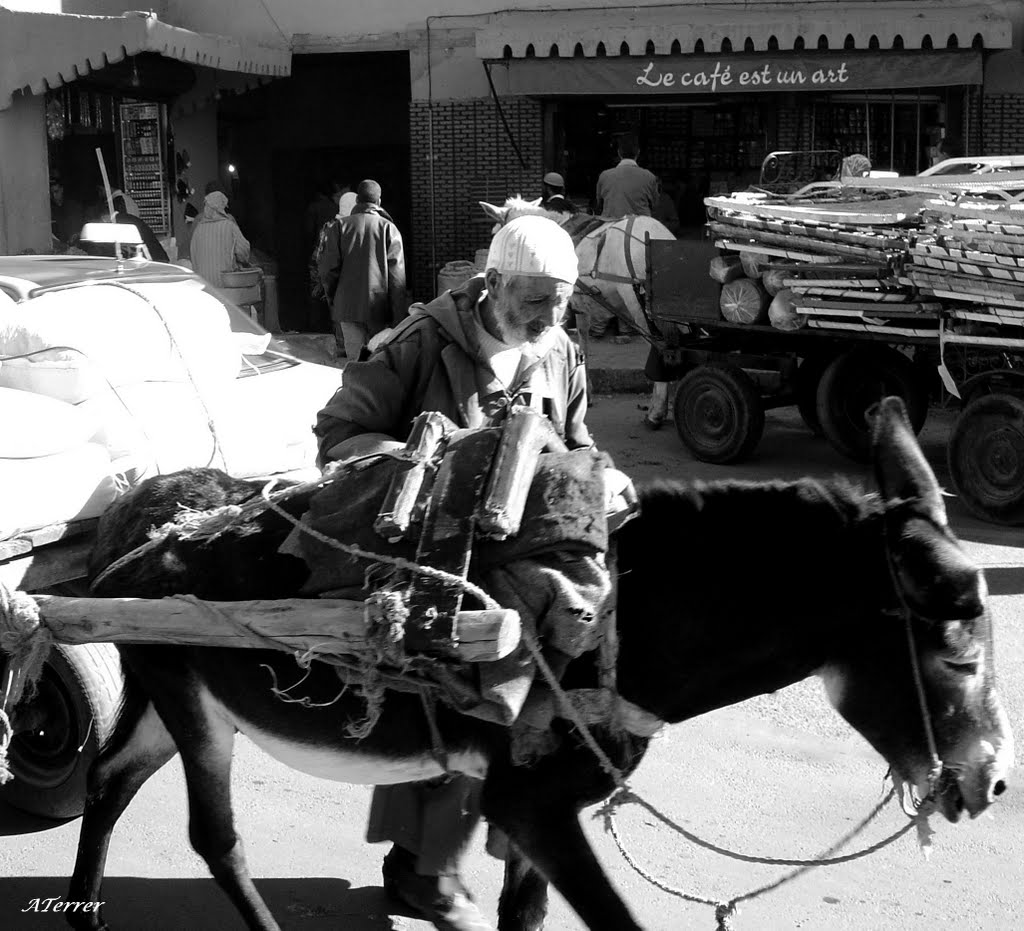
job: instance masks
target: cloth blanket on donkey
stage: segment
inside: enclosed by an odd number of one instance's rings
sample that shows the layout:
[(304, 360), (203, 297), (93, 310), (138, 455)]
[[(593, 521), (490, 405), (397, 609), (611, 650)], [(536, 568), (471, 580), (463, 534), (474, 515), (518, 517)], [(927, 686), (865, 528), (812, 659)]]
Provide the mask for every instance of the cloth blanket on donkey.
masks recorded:
[[(596, 647), (600, 636), (598, 618), (604, 601), (611, 595), (611, 582), (605, 559), (607, 544), (604, 480), (605, 456), (590, 448), (542, 455), (528, 497), (519, 534), (504, 541), (476, 540), (468, 576), (503, 607), (518, 610), (524, 631), (534, 634), (550, 667), (559, 676), (569, 661)], [(509, 726), (521, 718), (520, 727), (545, 731), (555, 706), (527, 647), (521, 642), (511, 655), (493, 662), (465, 663), (439, 661), (460, 681), (459, 697), (447, 696), (464, 713)], [(316, 492), (303, 521), (328, 537), (378, 554), (415, 559), (415, 545), (409, 541), (388, 542), (371, 529), (398, 463), (383, 457)], [(301, 594), (307, 597), (360, 597), (382, 587), (400, 587), (410, 576), (390, 566), (352, 557), (305, 533), (296, 542), (312, 572)]]

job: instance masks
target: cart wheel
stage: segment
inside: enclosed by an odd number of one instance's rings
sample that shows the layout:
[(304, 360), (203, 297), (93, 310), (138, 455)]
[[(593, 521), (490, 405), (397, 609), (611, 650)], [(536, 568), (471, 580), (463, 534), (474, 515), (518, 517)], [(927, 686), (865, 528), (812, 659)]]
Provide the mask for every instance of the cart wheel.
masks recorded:
[(758, 444), (764, 429), (764, 409), (756, 387), (747, 374), (740, 369), (727, 365), (710, 363), (697, 366), (686, 374), (679, 385), (674, 406), (676, 428), (683, 443), (698, 460), (720, 464), (737, 462), (747, 458)]
[(993, 394), (979, 397), (972, 401), (961, 411), (948, 440), (947, 459), (953, 485), (966, 507), (975, 515), (987, 521), (1010, 525), (1024, 525), (1024, 400), (1011, 395)]
[(835, 356), (823, 353), (805, 357), (797, 368), (794, 384), (796, 402), (799, 412), (807, 427), (817, 436), (823, 435), (821, 424), (817, 411), (817, 391), (822, 375)]
[(816, 409), (823, 433), (836, 450), (852, 459), (863, 462), (870, 462), (872, 429), (868, 411), (885, 396), (897, 395), (904, 401), (911, 426), (916, 434), (923, 426), (927, 415), (928, 403), (927, 391), (910, 360), (896, 350), (884, 347), (857, 347), (838, 356), (826, 368), (818, 385)]
[(102, 745), (112, 734), (123, 689), (119, 654), (113, 644), (91, 643), (82, 645), (55, 644), (45, 665), (34, 698), (20, 703), (12, 717), (15, 733), (8, 751), (8, 762), (14, 778), (0, 789), (0, 798), (12, 806), (33, 814), (56, 819), (74, 818), (84, 811), (88, 770)]

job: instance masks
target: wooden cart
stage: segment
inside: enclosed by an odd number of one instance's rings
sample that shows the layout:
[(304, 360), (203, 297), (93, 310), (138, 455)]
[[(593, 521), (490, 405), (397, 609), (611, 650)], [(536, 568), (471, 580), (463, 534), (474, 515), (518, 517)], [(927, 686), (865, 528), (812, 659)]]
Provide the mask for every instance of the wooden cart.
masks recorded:
[[(884, 395), (900, 395), (918, 432), (925, 423), (930, 400), (943, 395), (959, 401), (962, 408), (948, 441), (948, 463), (954, 487), (968, 508), (983, 520), (1012, 525), (1024, 525), (1024, 327), (1015, 339), (1004, 325), (997, 336), (973, 335), (950, 325), (972, 316), (968, 307), (952, 314), (936, 303), (907, 321), (894, 320), (890, 309), (886, 323), (872, 322), (871, 308), (841, 305), (818, 297), (826, 312), (854, 314), (855, 320), (785, 331), (765, 323), (734, 323), (723, 319), (719, 301), (722, 286), (708, 277), (708, 263), (730, 244), (718, 237), (701, 241), (648, 240), (644, 305), (652, 344), (659, 350), (673, 381), (679, 381), (674, 400), (675, 425), (683, 443), (699, 460), (724, 464), (741, 461), (753, 453), (763, 432), (766, 410), (795, 404), (808, 427), (848, 457), (866, 462), (870, 447), (869, 409)], [(784, 246), (767, 247), (769, 270), (775, 262), (799, 263), (801, 252)], [(945, 301), (947, 293), (937, 286), (925, 291), (922, 301)], [(917, 283), (928, 278), (922, 270)]]

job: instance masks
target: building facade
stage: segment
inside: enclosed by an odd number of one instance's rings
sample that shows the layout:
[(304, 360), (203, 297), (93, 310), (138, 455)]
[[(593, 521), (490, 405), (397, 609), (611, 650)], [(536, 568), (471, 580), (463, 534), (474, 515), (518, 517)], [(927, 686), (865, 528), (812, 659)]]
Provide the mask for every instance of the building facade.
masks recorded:
[[(441, 266), (452, 259), (469, 259), (489, 241), (490, 225), (477, 202), (501, 203), (509, 193), (537, 197), (545, 170), (563, 173), (570, 197), (586, 207), (601, 169), (614, 165), (616, 140), (627, 130), (638, 134), (642, 162), (660, 176), (675, 200), (684, 226), (701, 224), (703, 196), (798, 170), (832, 170), (830, 159), (860, 152), (877, 168), (912, 175), (945, 154), (1002, 154), (1024, 151), (1024, 60), (1021, 4), (1005, 0), (879, 0), (875, 2), (641, 3), (622, 8), (596, 0), (577, 0), (571, 9), (541, 9), (539, 1), (519, 0), (514, 10), (487, 13), (471, 0), (384, 0), (353, 10), (325, 0), (212, 3), (166, 0), (143, 41), (87, 38), (79, 16), (61, 69), (32, 52), (43, 40), (26, 32), (11, 50), (20, 70), (0, 71), (0, 251), (43, 247), (49, 231), (47, 181), (55, 170), (65, 177), (106, 145), (120, 187), (128, 182), (125, 140), (140, 130), (111, 109), (128, 101), (161, 104), (161, 183), (170, 194), (169, 233), (181, 234), (185, 202), (201, 202), (203, 184), (217, 177), (231, 184), (243, 229), (280, 262), (283, 305), (300, 308), (307, 246), (301, 222), (315, 180), (377, 177), (408, 244), (414, 296), (430, 298)], [(96, 96), (104, 75), (113, 90), (109, 113)], [(316, 325), (298, 308), (284, 325), (301, 329)], [(777, 151), (821, 154), (779, 159), (762, 172), (765, 157)], [(98, 0), (86, 12), (121, 21)], [(66, 2), (49, 23), (75, 21)], [(23, 24), (47, 13), (11, 13)], [(61, 120), (69, 143), (53, 144)], [(178, 197), (181, 179), (193, 195)]]

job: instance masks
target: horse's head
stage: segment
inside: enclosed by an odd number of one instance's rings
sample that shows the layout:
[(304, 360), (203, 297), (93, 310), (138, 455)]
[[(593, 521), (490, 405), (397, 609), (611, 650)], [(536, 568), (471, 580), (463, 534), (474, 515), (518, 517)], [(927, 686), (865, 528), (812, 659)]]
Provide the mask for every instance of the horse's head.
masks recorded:
[(492, 235), (500, 228), (508, 222), (524, 215), (537, 215), (547, 217), (560, 225), (571, 215), (566, 213), (548, 210), (541, 206), (541, 198), (531, 201), (527, 201), (519, 194), (508, 197), (504, 205), (499, 207), (485, 202), (479, 202), (486, 215), (496, 222), (492, 230)]
[(983, 572), (970, 560), (948, 526), (941, 490), (911, 431), (901, 400), (887, 397), (879, 406), (874, 429), (875, 470), (885, 509), (882, 517), (886, 568), (894, 609), (882, 624), (868, 626), (822, 672), (834, 707), (888, 760), (896, 778), (911, 786), (920, 799), (932, 791), (945, 817), (954, 822), (965, 808), (974, 817), (1005, 789), (1005, 777), (1013, 762), (1013, 735), (995, 689), (991, 621)]

